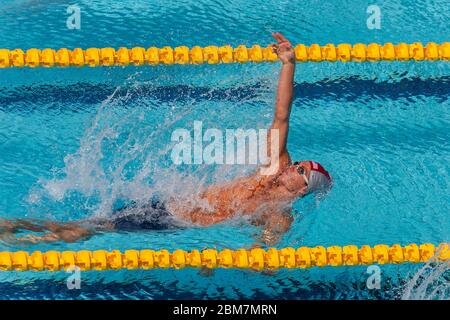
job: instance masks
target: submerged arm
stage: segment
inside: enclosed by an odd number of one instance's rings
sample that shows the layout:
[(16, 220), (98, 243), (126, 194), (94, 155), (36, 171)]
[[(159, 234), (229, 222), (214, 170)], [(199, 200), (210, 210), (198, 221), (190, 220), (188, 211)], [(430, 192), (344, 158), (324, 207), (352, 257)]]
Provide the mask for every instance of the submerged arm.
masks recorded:
[(270, 214), (267, 219), (265, 225), (264, 230), (263, 228), (261, 239), (266, 245), (270, 246), (276, 244), (281, 237), (288, 231), (293, 221), (293, 215), (289, 212), (281, 212), (283, 213)]

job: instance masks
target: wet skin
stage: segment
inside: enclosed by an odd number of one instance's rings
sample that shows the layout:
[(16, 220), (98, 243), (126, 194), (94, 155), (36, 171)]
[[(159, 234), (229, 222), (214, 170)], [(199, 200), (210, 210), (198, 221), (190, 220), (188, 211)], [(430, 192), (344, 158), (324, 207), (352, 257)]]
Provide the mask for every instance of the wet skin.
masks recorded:
[[(279, 33), (271, 34), (277, 42), (271, 45), (282, 64), (278, 85), (273, 121), (267, 138), (268, 150), (276, 153), (268, 155), (272, 163), (277, 160), (278, 166), (277, 172), (270, 175), (263, 175), (259, 171), (252, 175), (236, 179), (227, 183), (212, 185), (201, 192), (200, 199), (207, 203), (207, 206), (197, 206), (189, 208), (174, 199), (166, 201), (165, 206), (176, 218), (195, 225), (205, 226), (221, 222), (239, 215), (250, 217), (251, 222), (257, 225), (264, 226), (261, 240), (270, 245), (276, 242), (289, 228), (293, 220), (291, 213), (291, 206), (293, 201), (305, 195), (307, 188), (304, 178), (297, 171), (296, 166), (292, 165), (290, 156), (286, 146), (289, 128), (289, 121), (293, 96), (293, 84), (295, 69), (295, 55), (293, 47), (287, 39)], [(72, 222), (68, 223), (47, 221), (3, 220), (0, 224), (0, 238), (9, 239), (20, 230), (28, 230), (36, 232), (47, 232), (43, 235), (30, 234), (16, 239), (34, 243), (41, 241), (51, 242), (60, 240), (71, 242), (87, 238), (98, 232), (115, 231), (113, 225), (107, 222), (101, 225), (89, 226), (82, 222)], [(271, 130), (278, 130), (278, 148), (271, 149)], [(307, 177), (309, 177), (311, 168), (308, 162), (302, 162)]]

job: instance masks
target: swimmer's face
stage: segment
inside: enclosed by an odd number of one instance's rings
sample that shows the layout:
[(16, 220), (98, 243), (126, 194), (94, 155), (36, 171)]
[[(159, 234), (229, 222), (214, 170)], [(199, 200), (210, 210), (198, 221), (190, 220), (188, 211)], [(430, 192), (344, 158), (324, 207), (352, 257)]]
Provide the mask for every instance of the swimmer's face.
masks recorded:
[(307, 162), (296, 162), (285, 169), (278, 179), (279, 182), (292, 194), (296, 196), (304, 196), (307, 192), (307, 183), (309, 172), (309, 166)]

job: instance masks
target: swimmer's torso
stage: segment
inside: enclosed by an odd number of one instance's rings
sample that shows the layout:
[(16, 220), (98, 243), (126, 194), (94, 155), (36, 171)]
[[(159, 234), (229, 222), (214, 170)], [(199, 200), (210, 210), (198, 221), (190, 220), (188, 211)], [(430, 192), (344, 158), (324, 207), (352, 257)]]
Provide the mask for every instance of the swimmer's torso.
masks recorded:
[(236, 215), (251, 216), (258, 220), (264, 218), (264, 211), (268, 212), (276, 210), (280, 208), (280, 202), (274, 203), (273, 190), (279, 187), (276, 182), (276, 176), (264, 176), (257, 174), (237, 179), (230, 182), (207, 187), (200, 195), (200, 199), (207, 200), (208, 206), (195, 206), (191, 208), (186, 208), (186, 206), (180, 206), (178, 201), (168, 201), (167, 208), (176, 216), (187, 218), (192, 220), (192, 222), (202, 222), (196, 221), (195, 216), (201, 216), (207, 225), (208, 224), (207, 217), (211, 217), (211, 222), (217, 222)]

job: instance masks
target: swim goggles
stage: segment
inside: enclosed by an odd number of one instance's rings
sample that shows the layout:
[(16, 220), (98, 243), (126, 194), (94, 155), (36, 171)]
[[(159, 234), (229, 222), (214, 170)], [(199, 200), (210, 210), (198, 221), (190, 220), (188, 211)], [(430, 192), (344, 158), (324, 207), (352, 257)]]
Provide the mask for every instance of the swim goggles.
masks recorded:
[(301, 162), (294, 162), (293, 165), (296, 166), (296, 169), (299, 174), (304, 178), (305, 184), (307, 187), (309, 183), (309, 181), (306, 175), (306, 171), (305, 167), (301, 166), (300, 163)]

